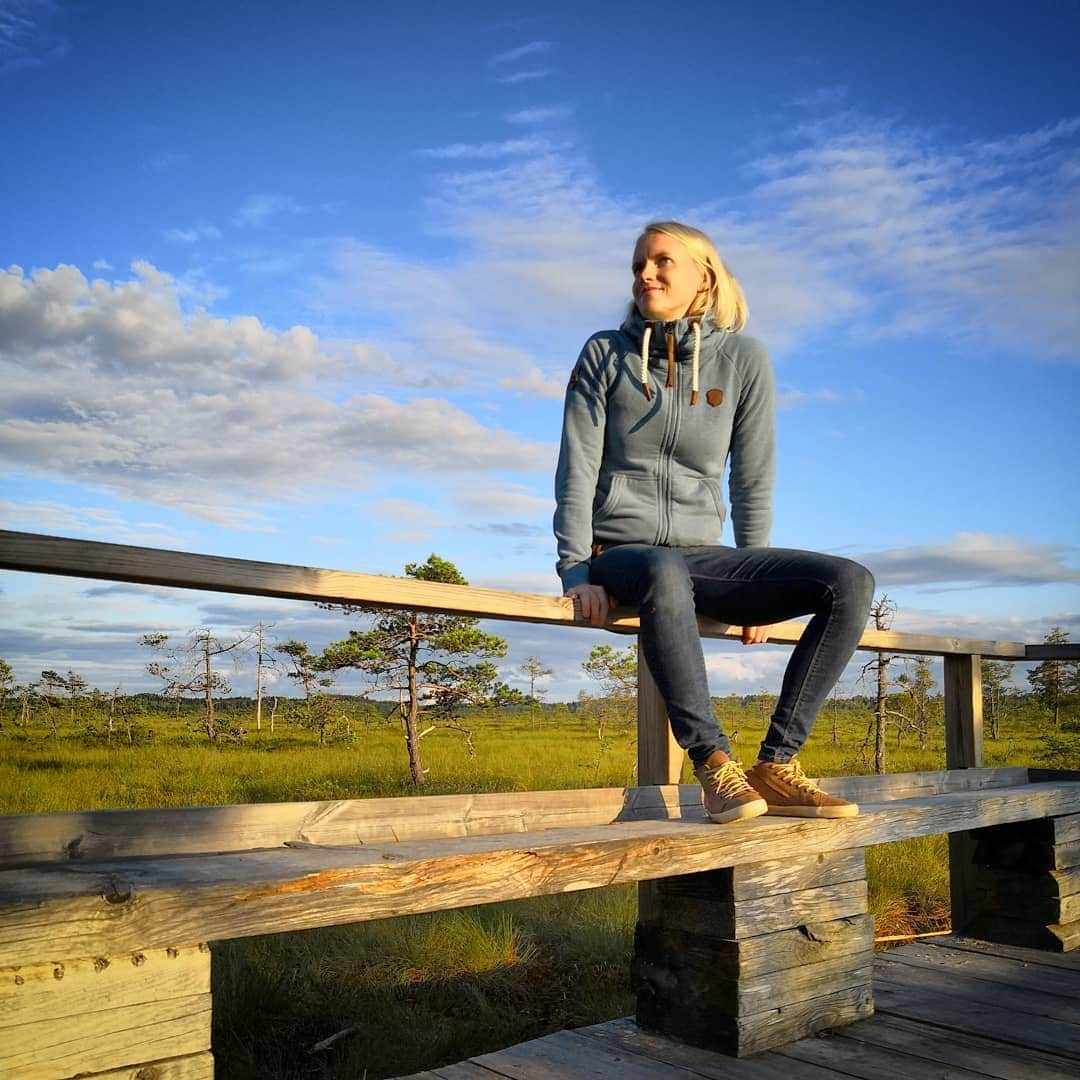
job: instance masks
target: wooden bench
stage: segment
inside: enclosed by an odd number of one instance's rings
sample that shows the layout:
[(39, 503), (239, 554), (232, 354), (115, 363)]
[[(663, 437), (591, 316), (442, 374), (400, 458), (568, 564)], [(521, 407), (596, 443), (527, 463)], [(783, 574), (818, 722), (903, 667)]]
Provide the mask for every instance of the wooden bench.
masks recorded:
[[(1024, 943), (1071, 949), (1079, 942), (1080, 780), (1037, 777), (1013, 768), (825, 779), (826, 789), (861, 802), (861, 816), (845, 821), (763, 818), (723, 828), (706, 821), (697, 786), (677, 786), (18, 816), (0, 821), (0, 1075), (33, 1078), (135, 1074), (131, 1062), (156, 1063), (157, 1078), (212, 1076), (208, 942), (624, 883), (656, 881), (637, 930), (635, 971), (642, 1025), (742, 1056), (870, 1014), (873, 924), (868, 912), (863, 849), (873, 843), (962, 830), (1010, 861), (998, 876), (982, 867), (969, 901), (975, 926), (1012, 923)], [(1027, 922), (1015, 920), (1017, 897), (1026, 899)], [(1038, 841), (1021, 835), (1024, 826), (1040, 831)]]
[[(1001, 941), (1063, 950), (1080, 945), (1080, 775), (982, 767), (979, 658), (1031, 659), (1074, 655), (1078, 646), (1038, 646), (867, 631), (859, 647), (945, 656), (947, 771), (828, 779), (821, 786), (862, 805), (859, 817), (840, 821), (768, 818), (719, 827), (704, 819), (698, 787), (677, 785), (683, 765), (647, 667), (638, 667), (638, 788), (382, 799), (143, 811), (104, 811), (0, 818), (0, 1076), (59, 1080), (77, 1075), (140, 1080), (195, 1080), (212, 1076), (208, 942), (632, 882), (641, 882), (634, 966), (639, 1024), (685, 1041), (744, 1056), (871, 1013), (872, 920), (867, 912), (864, 848), (920, 835), (949, 833), (954, 930)], [(566, 625), (577, 622), (569, 600), (0, 532), (0, 567), (237, 593), (372, 604)], [(802, 625), (774, 627), (770, 640), (797, 642)], [(636, 615), (616, 611), (610, 628), (634, 633)], [(735, 637), (739, 631), (701, 620), (704, 636)]]

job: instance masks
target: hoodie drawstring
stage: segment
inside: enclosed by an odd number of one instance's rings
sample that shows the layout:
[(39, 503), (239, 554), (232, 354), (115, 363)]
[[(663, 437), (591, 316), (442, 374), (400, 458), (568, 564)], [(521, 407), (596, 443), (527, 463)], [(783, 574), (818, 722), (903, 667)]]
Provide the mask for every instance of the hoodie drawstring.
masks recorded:
[[(694, 338), (692, 361), (690, 406), (696, 405), (699, 397), (699, 365), (702, 335), (700, 318), (696, 318), (691, 322)], [(653, 397), (648, 374), (649, 351), (653, 326), (647, 322), (644, 327), (641, 348), (641, 357), (640, 378), (644, 395), (648, 401)], [(674, 335), (669, 333), (666, 338), (668, 363), (666, 388), (674, 387), (674, 356), (675, 348)]]
[(652, 327), (649, 323), (644, 326), (641, 350), (641, 369), (640, 374), (643, 391), (647, 400), (651, 400), (652, 392), (649, 383), (648, 368), (649, 348), (652, 331)]

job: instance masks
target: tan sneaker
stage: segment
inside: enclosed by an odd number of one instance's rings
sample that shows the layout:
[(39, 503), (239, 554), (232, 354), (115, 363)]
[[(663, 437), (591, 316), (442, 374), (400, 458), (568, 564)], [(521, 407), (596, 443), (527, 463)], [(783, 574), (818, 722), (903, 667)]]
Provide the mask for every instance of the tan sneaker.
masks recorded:
[(746, 775), (736, 761), (729, 760), (713, 766), (703, 764), (694, 771), (703, 789), (703, 802), (707, 814), (715, 823), (725, 823), (759, 816), (768, 812), (768, 805), (748, 784)]
[(758, 762), (746, 774), (747, 784), (768, 803), (768, 814), (801, 817), (838, 818), (855, 816), (859, 813), (857, 804), (827, 794), (806, 777), (796, 757), (787, 763)]

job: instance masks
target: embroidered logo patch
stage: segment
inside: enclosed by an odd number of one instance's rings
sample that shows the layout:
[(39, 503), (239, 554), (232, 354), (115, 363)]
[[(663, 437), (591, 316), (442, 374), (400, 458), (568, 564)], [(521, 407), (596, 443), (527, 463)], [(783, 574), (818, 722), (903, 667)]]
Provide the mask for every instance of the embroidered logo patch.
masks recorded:
[(715, 407), (720, 405), (722, 403), (724, 394), (722, 389), (715, 388), (707, 390), (706, 397), (707, 403), (711, 406)]

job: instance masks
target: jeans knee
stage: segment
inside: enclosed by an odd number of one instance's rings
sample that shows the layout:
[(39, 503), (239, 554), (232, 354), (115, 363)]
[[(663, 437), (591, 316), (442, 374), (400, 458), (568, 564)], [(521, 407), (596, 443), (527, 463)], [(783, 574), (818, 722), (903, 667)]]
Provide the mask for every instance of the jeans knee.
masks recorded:
[(868, 611), (872, 603), (876, 585), (873, 575), (864, 565), (848, 559), (840, 559), (837, 576), (837, 586), (841, 594), (849, 598), (861, 610)]
[(654, 608), (660, 608), (693, 604), (693, 588), (686, 562), (678, 552), (672, 549), (658, 547), (651, 551), (642, 569), (643, 601)]

